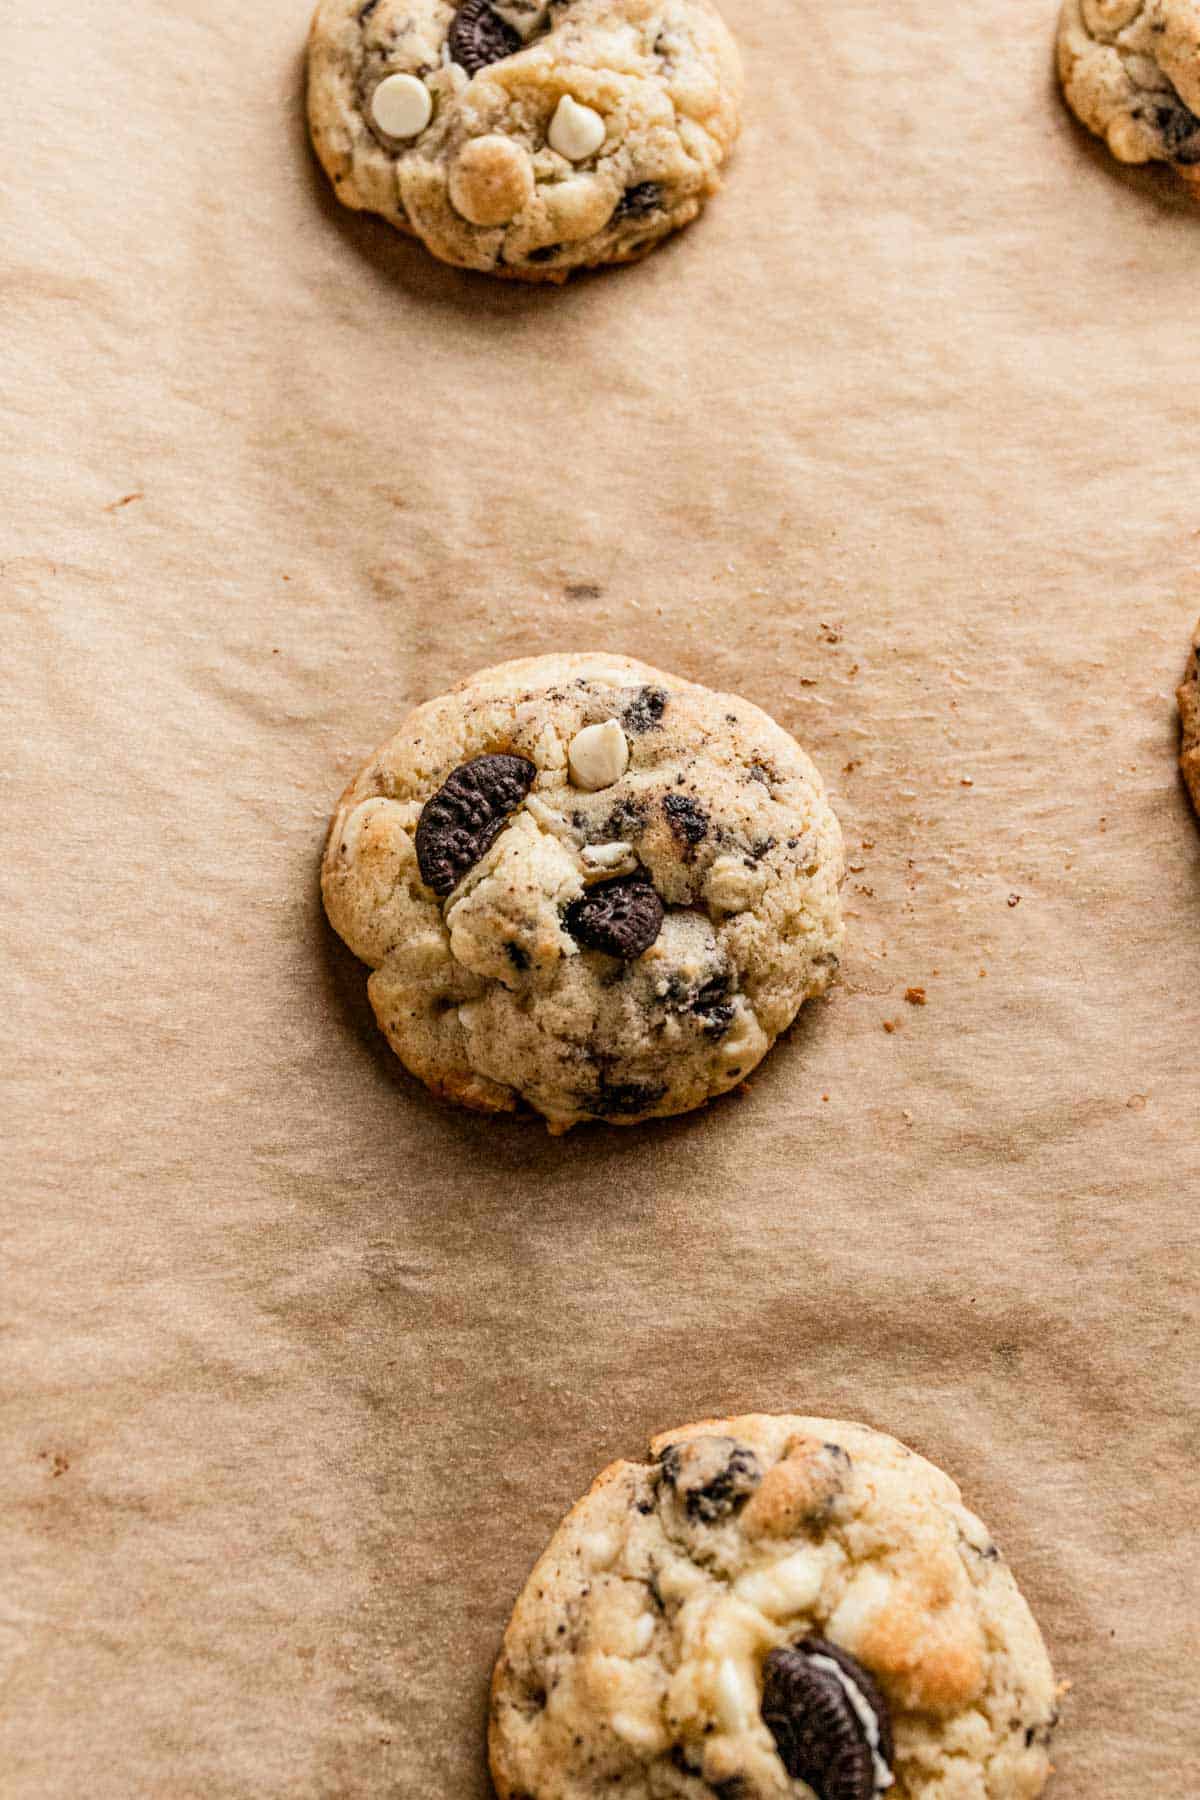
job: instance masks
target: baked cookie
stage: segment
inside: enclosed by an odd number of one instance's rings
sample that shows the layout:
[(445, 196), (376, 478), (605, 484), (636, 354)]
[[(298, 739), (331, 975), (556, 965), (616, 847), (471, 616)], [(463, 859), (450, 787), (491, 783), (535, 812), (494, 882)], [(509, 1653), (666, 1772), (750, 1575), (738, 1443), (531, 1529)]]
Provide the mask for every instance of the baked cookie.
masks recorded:
[(1200, 624), (1193, 639), (1193, 649), (1184, 681), (1178, 690), (1177, 696), (1182, 725), (1181, 768), (1197, 811), (1200, 812)]
[(328, 839), (321, 880), (328, 917), (351, 949), (373, 969), (368, 990), (380, 1027), (406, 1066), (436, 1092), (487, 1113), (532, 1106), (557, 1133), (586, 1118), (625, 1123), (691, 1109), (733, 1086), (754, 1068), (806, 999), (824, 991), (837, 965), (842, 932), (837, 892), (843, 864), (840, 832), (816, 770), (791, 737), (756, 707), (622, 657), (596, 653), (527, 658), (486, 670), (414, 712), (344, 794)]
[(320, 0), (310, 34), (308, 100), (312, 142), (343, 203), (379, 213), (454, 265), (531, 281), (562, 281), (572, 269), (637, 259), (695, 217), (720, 184), (720, 172), (738, 132), (742, 77), (737, 46), (707, 0), (462, 0)]
[(946, 1475), (892, 1438), (860, 1425), (805, 1417), (753, 1415), (692, 1425), (653, 1440), (648, 1463), (613, 1463), (560, 1525), (517, 1602), (493, 1677), (489, 1748), (500, 1800), (822, 1800), (1026, 1800), (1041, 1793), (1050, 1773), (1049, 1746), (1056, 1719), (1056, 1685), (1038, 1628), (994, 1542)]
[(1200, 0), (1065, 0), (1059, 26), (1057, 63), (1068, 104), (1082, 123), (1105, 140), (1117, 159), (1134, 164), (1157, 160), (1171, 162), (1191, 184), (1200, 185)]

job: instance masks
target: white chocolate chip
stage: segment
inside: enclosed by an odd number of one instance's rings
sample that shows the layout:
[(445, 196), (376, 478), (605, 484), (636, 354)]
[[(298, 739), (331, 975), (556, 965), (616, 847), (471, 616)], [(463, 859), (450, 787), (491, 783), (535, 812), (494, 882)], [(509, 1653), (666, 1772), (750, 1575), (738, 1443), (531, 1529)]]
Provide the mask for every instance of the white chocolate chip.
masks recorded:
[(593, 109), (577, 102), (569, 95), (564, 95), (560, 100), (549, 127), (548, 140), (550, 147), (569, 160), (575, 162), (582, 161), (594, 154), (604, 142), (606, 134), (605, 122), (601, 115)]
[(653, 1718), (642, 1718), (629, 1711), (613, 1713), (610, 1722), (612, 1730), (618, 1738), (645, 1753), (653, 1753), (661, 1747), (663, 1735), (661, 1725)]
[(724, 1658), (718, 1666), (714, 1685), (716, 1710), (721, 1725), (731, 1733), (739, 1732), (752, 1714), (753, 1708), (748, 1676), (731, 1658)]
[(815, 1601), (820, 1591), (822, 1580), (822, 1567), (819, 1559), (813, 1550), (802, 1550), (767, 1567), (744, 1575), (737, 1580), (734, 1590), (737, 1596), (770, 1618), (786, 1618), (803, 1611)]
[(385, 78), (375, 89), (371, 101), (372, 118), (377, 127), (388, 136), (403, 139), (415, 137), (428, 125), (433, 111), (432, 97), (424, 82), (411, 74), (395, 73)]
[(566, 817), (548, 804), (538, 793), (532, 792), (526, 802), (526, 810), (549, 833), (568, 842), (577, 842), (577, 835), (574, 828)]
[(593, 1572), (600, 1572), (609, 1568), (616, 1559), (620, 1547), (616, 1535), (611, 1531), (597, 1531), (585, 1535), (581, 1541), (581, 1554), (586, 1565)]
[(601, 845), (589, 845), (584, 847), (581, 854), (581, 859), (586, 870), (597, 870), (609, 873), (626, 865), (632, 868), (634, 861), (633, 846), (627, 842), (614, 842)]
[(396, 829), (412, 829), (415, 822), (412, 816), (412, 808), (382, 796), (373, 796), (361, 802), (347, 815), (340, 816), (339, 824), (331, 839), (337, 843), (338, 856), (345, 863), (353, 863), (363, 831), (382, 815), (391, 815)]
[(629, 763), (629, 746), (618, 720), (610, 719), (604, 723), (585, 727), (576, 734), (569, 745), (568, 760), (571, 779), (574, 785), (588, 791), (596, 791), (611, 785), (623, 775)]

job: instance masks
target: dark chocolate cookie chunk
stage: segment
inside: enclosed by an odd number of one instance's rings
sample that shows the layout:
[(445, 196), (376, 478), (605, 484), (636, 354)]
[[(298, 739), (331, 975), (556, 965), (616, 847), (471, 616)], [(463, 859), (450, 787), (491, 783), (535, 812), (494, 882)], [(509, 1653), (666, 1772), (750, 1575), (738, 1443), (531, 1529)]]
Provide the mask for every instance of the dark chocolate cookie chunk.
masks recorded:
[(616, 210), (615, 218), (646, 217), (661, 206), (664, 198), (664, 191), (660, 184), (654, 181), (645, 181), (625, 188)]
[(659, 1459), (663, 1482), (677, 1497), (689, 1518), (705, 1523), (713, 1523), (739, 1510), (758, 1486), (762, 1477), (760, 1464), (753, 1450), (732, 1438), (720, 1436), (702, 1436), (668, 1446)]
[(611, 1081), (603, 1073), (596, 1089), (583, 1093), (580, 1097), (583, 1108), (590, 1115), (604, 1119), (633, 1118), (650, 1111), (661, 1099), (665, 1090), (663, 1084)]
[(631, 962), (641, 955), (657, 940), (664, 918), (663, 904), (644, 873), (614, 879), (592, 886), (565, 910), (565, 925), (572, 937), (581, 945)]
[(451, 60), (464, 68), (472, 76), (485, 67), (512, 55), (523, 46), (518, 32), (499, 16), (485, 0), (463, 0), (450, 26), (448, 44)]
[(664, 798), (663, 806), (671, 831), (684, 848), (685, 860), (689, 859), (698, 844), (702, 842), (707, 834), (709, 821), (707, 813), (692, 796), (681, 793), (670, 793)]
[(872, 1800), (887, 1789), (893, 1753), (891, 1722), (886, 1702), (870, 1673), (844, 1650), (819, 1638), (805, 1638), (791, 1648), (772, 1651), (765, 1660), (762, 1714), (790, 1777), (806, 1782), (821, 1800)]
[(639, 734), (656, 729), (661, 725), (669, 700), (666, 690), (646, 685), (636, 695), (622, 714), (622, 723), (628, 732)]
[(1185, 166), (1200, 162), (1200, 118), (1177, 97), (1164, 99), (1147, 109), (1147, 115), (1161, 135), (1166, 158)]
[(524, 758), (506, 754), (485, 755), (460, 766), (422, 809), (415, 836), (416, 855), (422, 879), (442, 898), (448, 896), (474, 864), (480, 860), (502, 830), (509, 815), (523, 802), (536, 776), (536, 765)]

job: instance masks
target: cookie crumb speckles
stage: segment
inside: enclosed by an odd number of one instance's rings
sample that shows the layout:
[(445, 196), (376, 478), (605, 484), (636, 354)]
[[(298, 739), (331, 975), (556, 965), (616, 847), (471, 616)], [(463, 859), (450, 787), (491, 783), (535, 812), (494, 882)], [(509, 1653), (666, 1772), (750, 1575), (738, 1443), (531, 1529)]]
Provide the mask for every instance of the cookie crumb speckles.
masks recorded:
[(378, 213), (449, 264), (524, 281), (561, 282), (574, 270), (637, 260), (697, 217), (719, 186), (738, 131), (742, 80), (739, 54), (711, 0), (670, 0), (672, 56), (666, 61), (654, 50), (655, 21), (642, 0), (463, 0), (456, 6), (436, 0), (319, 0), (309, 39), (308, 110), (313, 146), (344, 204)]
[(1200, 194), (1200, 9), (1194, 0), (1064, 0), (1058, 31), (1058, 66), (1064, 93), (1073, 112), (1090, 131), (1103, 138), (1114, 156), (1126, 163), (1169, 162)]
[[(894, 1440), (865, 1426), (817, 1418), (750, 1416), (706, 1420), (654, 1440), (647, 1461), (613, 1463), (560, 1525), (517, 1601), (493, 1679), (488, 1752), (499, 1800), (641, 1800), (707, 1793), (747, 1800), (780, 1800), (796, 1791), (824, 1800), (942, 1800), (949, 1794), (1037, 1800), (1050, 1774), (1049, 1746), (1058, 1690), (1036, 1625), (1004, 1563), (976, 1548), (991, 1542), (947, 1476)], [(795, 1506), (777, 1536), (752, 1533), (752, 1515), (780, 1469), (790, 1464), (824, 1472), (836, 1492), (830, 1505)], [(975, 1685), (948, 1679), (964, 1662), (977, 1664)], [(529, 1693), (553, 1693), (552, 1705), (531, 1711)]]
[[(805, 1000), (827, 988), (840, 950), (841, 840), (819, 777), (795, 742), (759, 710), (625, 658), (560, 654), (489, 669), (417, 711), (343, 796), (321, 872), (326, 908), (335, 927), (372, 970), (368, 989), (379, 1025), (408, 1068), (439, 1093), (486, 1112), (531, 1108), (557, 1133), (585, 1119), (631, 1120), (685, 1111), (729, 1090), (759, 1062)], [(775, 793), (744, 777), (747, 766), (765, 758), (782, 776)], [(755, 861), (749, 847), (770, 844), (769, 854)], [(629, 712), (647, 729), (630, 730)]]

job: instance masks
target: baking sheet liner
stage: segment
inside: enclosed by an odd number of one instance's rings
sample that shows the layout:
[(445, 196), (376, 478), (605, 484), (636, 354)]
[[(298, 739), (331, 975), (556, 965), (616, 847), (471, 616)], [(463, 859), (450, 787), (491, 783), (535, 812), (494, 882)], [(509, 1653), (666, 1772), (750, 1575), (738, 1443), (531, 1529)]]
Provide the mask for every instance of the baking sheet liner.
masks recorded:
[[(3, 429), (5, 1094), (0, 1784), (7, 1796), (483, 1796), (484, 1687), (509, 1605), (557, 1518), (604, 1462), (695, 1416), (756, 1408), (830, 1412), (890, 1428), (952, 1471), (1002, 1541), (1072, 1689), (1059, 1746), (1059, 1800), (1196, 1788), (1195, 1338), (1200, 837), (1176, 777), (1174, 690), (1200, 604), (1197, 436), (1199, 213), (1164, 171), (1120, 169), (1064, 115), (1052, 85), (1053, 6), (726, 0), (747, 57), (748, 123), (726, 192), (700, 224), (641, 266), (543, 293), (458, 274), (334, 202), (307, 152), (300, 107), (303, 5), (86, 0), (63, 25), (23, 0), (0, 21)], [(741, 1092), (698, 1116), (626, 1132), (473, 1120), (439, 1108), (402, 1074), (372, 1029), (362, 972), (323, 926), (315, 882), (323, 827), (343, 782), (413, 703), (488, 661), (591, 645), (625, 651), (748, 696), (794, 730), (829, 778), (850, 846), (845, 977)]]

